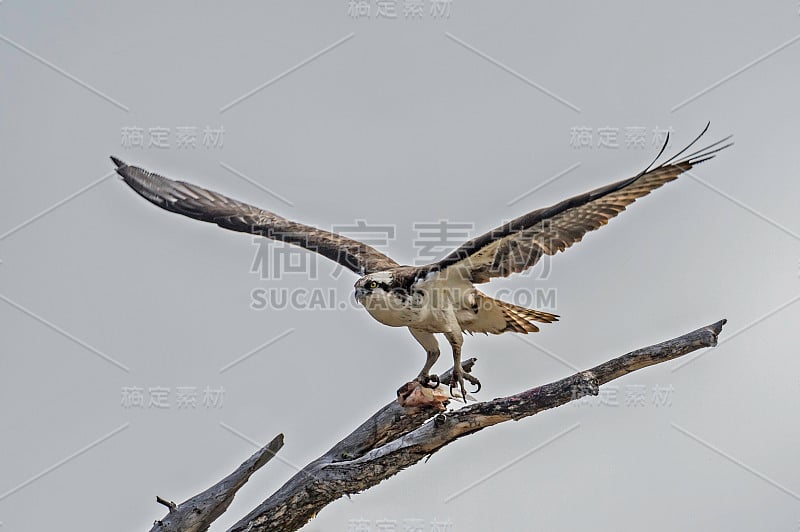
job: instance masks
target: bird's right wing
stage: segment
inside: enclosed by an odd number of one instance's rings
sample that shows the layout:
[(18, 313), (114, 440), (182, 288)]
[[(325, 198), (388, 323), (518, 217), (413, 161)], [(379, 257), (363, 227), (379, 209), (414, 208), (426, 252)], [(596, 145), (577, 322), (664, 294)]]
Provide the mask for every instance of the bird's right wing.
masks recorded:
[(221, 227), (235, 231), (254, 234), (289, 243), (318, 253), (361, 275), (398, 266), (396, 262), (381, 252), (366, 244), (338, 234), (289, 220), (276, 214), (230, 198), (226, 196), (186, 182), (173, 180), (125, 163), (112, 156), (116, 169), (128, 185), (150, 202), (166, 210), (199, 220), (215, 223)]
[[(549, 207), (530, 212), (465, 243), (439, 262), (430, 264), (420, 269), (442, 276), (454, 275), (474, 283), (482, 283), (496, 277), (503, 277), (524, 271), (533, 266), (544, 255), (553, 255), (580, 241), (587, 232), (600, 228), (637, 199), (673, 180), (696, 165), (712, 158), (717, 152), (730, 146), (728, 137), (687, 155), (682, 155), (699, 140), (708, 129), (708, 124), (696, 139), (673, 157), (653, 169), (648, 168), (634, 176), (568, 199)], [(666, 147), (665, 143), (656, 160), (660, 157)]]

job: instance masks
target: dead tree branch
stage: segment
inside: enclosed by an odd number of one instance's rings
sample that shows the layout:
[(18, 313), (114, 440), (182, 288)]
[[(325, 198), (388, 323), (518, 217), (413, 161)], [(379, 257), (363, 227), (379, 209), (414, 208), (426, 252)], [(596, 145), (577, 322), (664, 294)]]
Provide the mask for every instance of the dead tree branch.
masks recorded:
[[(702, 348), (715, 346), (726, 319), (676, 338), (631, 352), (560, 380), (510, 396), (477, 403), (443, 414), (431, 408), (403, 408), (395, 401), (385, 406), (326, 453), (306, 466), (277, 491), (231, 528), (229, 532), (257, 532), (298, 530), (329, 503), (343, 496), (363, 491), (434, 453), (457, 439), (502, 422), (521, 419), (589, 395), (597, 395), (601, 385), (644, 367), (668, 361)], [(180, 505), (167, 516), (176, 528), (153, 528), (153, 530), (206, 530), (199, 527), (178, 526), (175, 516), (188, 507), (190, 502), (214, 492), (222, 496), (225, 479), (205, 492)], [(255, 468), (238, 484), (231, 484), (232, 491), (213, 518), (222, 513), (239, 487), (244, 483)], [(476, 359), (471, 359), (463, 363), (465, 370), (470, 370)], [(449, 372), (442, 376), (442, 382), (449, 382)]]
[(159, 496), (155, 497), (158, 502), (168, 507), (169, 512), (163, 519), (156, 521), (150, 532), (201, 532), (206, 531), (214, 520), (224, 513), (233, 500), (236, 493), (249, 479), (252, 474), (271, 460), (283, 445), (283, 435), (279, 434), (268, 444), (260, 449), (247, 460), (238, 467), (235, 471), (206, 490), (180, 504), (169, 501)]

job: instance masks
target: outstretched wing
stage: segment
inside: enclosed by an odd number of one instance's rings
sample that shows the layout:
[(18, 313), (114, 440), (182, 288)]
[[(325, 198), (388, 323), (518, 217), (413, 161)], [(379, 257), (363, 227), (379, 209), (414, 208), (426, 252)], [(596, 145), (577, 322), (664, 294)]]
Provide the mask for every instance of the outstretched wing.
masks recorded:
[(678, 159), (695, 144), (708, 129), (707, 125), (694, 141), (674, 156), (657, 167), (651, 169), (666, 148), (666, 141), (659, 154), (650, 166), (638, 175), (571, 198), (549, 207), (530, 212), (467, 242), (440, 261), (424, 267), (429, 272), (439, 272), (443, 275), (455, 275), (475, 283), (484, 283), (495, 277), (503, 277), (526, 270), (536, 264), (543, 255), (553, 255), (580, 241), (586, 233), (604, 225), (637, 199), (673, 180), (696, 165), (713, 157), (716, 153), (732, 144), (727, 142), (730, 136)]
[(186, 182), (172, 180), (134, 166), (130, 166), (115, 157), (111, 157), (124, 181), (143, 197), (163, 209), (196, 219), (213, 223), (230, 230), (255, 234), (282, 241), (316, 252), (360, 274), (375, 272), (399, 266), (394, 260), (368, 245), (344, 236), (289, 220), (278, 215)]

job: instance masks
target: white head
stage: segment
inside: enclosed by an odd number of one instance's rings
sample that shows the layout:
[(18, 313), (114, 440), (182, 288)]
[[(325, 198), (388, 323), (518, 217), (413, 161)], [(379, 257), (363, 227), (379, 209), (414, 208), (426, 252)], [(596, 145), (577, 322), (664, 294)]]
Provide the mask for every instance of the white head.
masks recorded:
[(362, 277), (354, 284), (356, 300), (363, 305), (368, 306), (367, 302), (378, 300), (383, 300), (390, 296), (391, 292), (394, 287), (394, 275), (390, 271), (373, 272)]
[(414, 291), (404, 285), (414, 278), (406, 279), (402, 276), (397, 276), (391, 271), (383, 271), (366, 275), (355, 283), (355, 296), (357, 301), (364, 306), (371, 316), (381, 323), (391, 326), (409, 326), (418, 319), (420, 302)]

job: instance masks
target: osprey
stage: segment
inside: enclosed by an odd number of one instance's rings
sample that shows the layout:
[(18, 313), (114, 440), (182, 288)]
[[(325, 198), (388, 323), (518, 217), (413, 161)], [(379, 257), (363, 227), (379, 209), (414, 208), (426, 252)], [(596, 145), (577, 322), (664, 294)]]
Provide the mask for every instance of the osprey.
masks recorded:
[(416, 380), (424, 386), (438, 386), (438, 377), (429, 373), (441, 353), (435, 334), (442, 333), (451, 346), (454, 364), (450, 388), (451, 396), (455, 387), (466, 400), (465, 379), (480, 388), (480, 381), (460, 368), (463, 332), (500, 334), (508, 332), (524, 334), (540, 331), (536, 323), (550, 323), (558, 320), (555, 314), (525, 308), (492, 298), (478, 290), (475, 285), (523, 271), (534, 266), (543, 255), (553, 255), (580, 241), (585, 234), (602, 226), (632, 203), (731, 145), (730, 136), (691, 153), (684, 155), (707, 131), (707, 126), (687, 147), (655, 167), (666, 147), (669, 135), (657, 156), (647, 168), (634, 176), (573, 197), (551, 206), (530, 212), (467, 242), (439, 261), (419, 267), (401, 265), (369, 245), (341, 235), (299, 223), (187, 182), (172, 180), (112, 158), (123, 180), (143, 197), (163, 209), (239, 232), (255, 234), (289, 243), (319, 253), (360, 275), (354, 286), (356, 300), (379, 322), (392, 327), (406, 327), (426, 351), (426, 361)]

